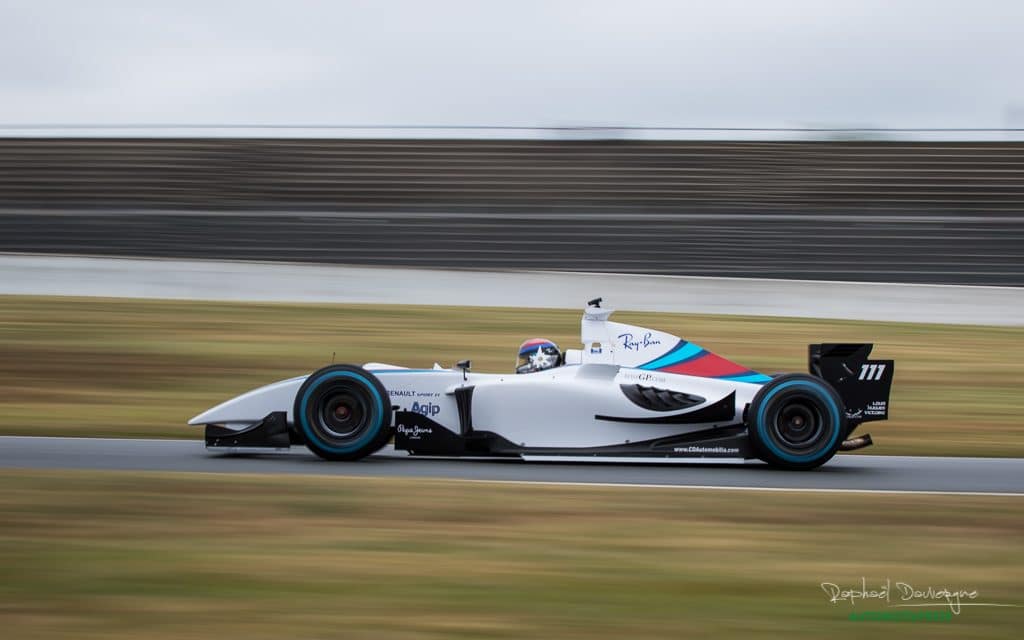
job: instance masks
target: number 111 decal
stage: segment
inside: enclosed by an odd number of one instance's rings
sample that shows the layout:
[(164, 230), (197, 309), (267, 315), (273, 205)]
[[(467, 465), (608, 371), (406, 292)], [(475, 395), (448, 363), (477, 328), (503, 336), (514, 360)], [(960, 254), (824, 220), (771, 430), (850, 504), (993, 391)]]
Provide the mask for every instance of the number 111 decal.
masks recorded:
[(858, 380), (867, 381), (880, 381), (886, 368), (886, 364), (862, 364)]

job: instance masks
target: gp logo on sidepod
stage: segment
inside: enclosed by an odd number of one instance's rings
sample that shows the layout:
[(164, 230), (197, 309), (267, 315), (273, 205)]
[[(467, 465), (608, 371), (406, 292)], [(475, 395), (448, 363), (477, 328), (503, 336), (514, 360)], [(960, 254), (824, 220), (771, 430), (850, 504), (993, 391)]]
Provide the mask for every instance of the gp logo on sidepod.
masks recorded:
[(426, 416), (435, 416), (440, 412), (441, 408), (440, 406), (432, 403), (421, 403), (414, 401), (410, 409), (410, 411)]

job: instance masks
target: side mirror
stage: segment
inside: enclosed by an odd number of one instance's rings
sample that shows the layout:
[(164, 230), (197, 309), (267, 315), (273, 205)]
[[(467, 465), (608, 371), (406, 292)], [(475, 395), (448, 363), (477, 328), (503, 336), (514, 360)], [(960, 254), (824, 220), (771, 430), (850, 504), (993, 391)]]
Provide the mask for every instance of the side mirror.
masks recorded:
[(471, 369), (472, 361), (467, 359), (456, 362), (456, 368), (461, 370), (463, 372), (464, 382), (468, 377), (468, 373)]
[(594, 307), (599, 308), (603, 298), (599, 297), (588, 301), (587, 305), (590, 307)]

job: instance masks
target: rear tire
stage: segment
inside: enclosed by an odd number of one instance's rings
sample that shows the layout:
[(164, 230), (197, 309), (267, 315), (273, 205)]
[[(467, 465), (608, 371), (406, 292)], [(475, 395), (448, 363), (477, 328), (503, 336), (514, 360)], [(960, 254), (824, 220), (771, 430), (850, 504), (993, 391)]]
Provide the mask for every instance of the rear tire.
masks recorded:
[(374, 453), (386, 444), (391, 436), (391, 407), (388, 393), (376, 377), (361, 367), (349, 365), (331, 365), (315, 372), (307, 378), (296, 395), (293, 413), (296, 429), (305, 441), (306, 446), (317, 455), (328, 460), (356, 460)]
[(817, 468), (833, 457), (848, 431), (843, 403), (836, 391), (825, 380), (806, 374), (785, 374), (774, 378), (762, 387), (751, 402), (747, 415), (748, 434), (752, 444), (760, 459), (779, 468), (802, 470)]

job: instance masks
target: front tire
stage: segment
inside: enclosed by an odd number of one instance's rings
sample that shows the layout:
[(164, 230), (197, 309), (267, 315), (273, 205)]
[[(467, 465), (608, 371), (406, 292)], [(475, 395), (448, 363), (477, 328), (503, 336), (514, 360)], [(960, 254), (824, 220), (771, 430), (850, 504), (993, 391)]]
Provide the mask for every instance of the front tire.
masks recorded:
[(375, 452), (387, 443), (391, 435), (391, 407), (388, 393), (376, 377), (361, 367), (349, 365), (331, 365), (316, 371), (307, 378), (296, 395), (293, 413), (296, 429), (300, 433), (309, 449), (322, 458), (329, 460), (357, 460)]
[(762, 387), (751, 402), (747, 415), (748, 433), (752, 444), (760, 459), (776, 467), (803, 470), (817, 468), (834, 456), (847, 432), (845, 412), (841, 398), (829, 384), (820, 378), (805, 374), (786, 374), (774, 378)]

